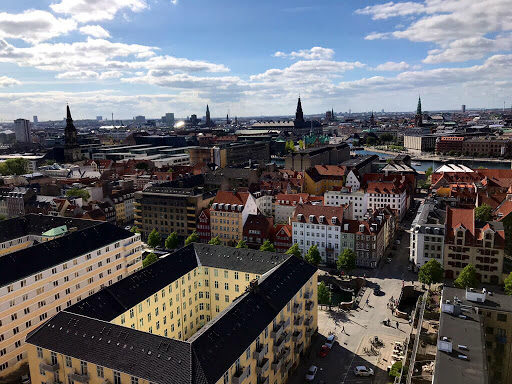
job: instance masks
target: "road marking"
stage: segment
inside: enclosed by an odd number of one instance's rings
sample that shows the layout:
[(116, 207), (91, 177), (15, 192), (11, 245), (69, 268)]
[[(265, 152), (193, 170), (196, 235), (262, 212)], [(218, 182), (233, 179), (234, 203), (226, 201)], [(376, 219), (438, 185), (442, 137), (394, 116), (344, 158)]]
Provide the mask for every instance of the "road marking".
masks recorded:
[(353, 356), (349, 366), (349, 368), (345, 373), (344, 380), (343, 378), (342, 384), (345, 382), (347, 376), (351, 366), (352, 366), (352, 364), (356, 356), (357, 356), (356, 353), (353, 353)]

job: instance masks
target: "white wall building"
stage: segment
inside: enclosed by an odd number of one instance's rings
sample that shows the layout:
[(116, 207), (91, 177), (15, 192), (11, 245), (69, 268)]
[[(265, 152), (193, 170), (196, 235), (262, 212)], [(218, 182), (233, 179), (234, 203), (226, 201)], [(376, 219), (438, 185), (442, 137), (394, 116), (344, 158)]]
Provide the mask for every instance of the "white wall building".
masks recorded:
[(327, 206), (339, 206), (349, 204), (353, 205), (351, 211), (352, 215), (346, 218), (353, 220), (362, 220), (363, 216), (367, 213), (368, 205), (368, 195), (362, 190), (351, 191), (351, 188), (343, 188), (339, 191), (329, 191), (325, 192), (324, 197), (324, 204)]
[(348, 174), (345, 181), (345, 187), (350, 187), (352, 191), (357, 191), (361, 188), (361, 184), (359, 179), (353, 171), (352, 169)]
[(399, 222), (403, 219), (407, 209), (407, 195), (405, 187), (402, 185), (398, 185), (392, 182), (379, 182), (369, 182), (367, 190), (368, 200), (368, 209), (374, 210), (388, 206), (397, 213)]

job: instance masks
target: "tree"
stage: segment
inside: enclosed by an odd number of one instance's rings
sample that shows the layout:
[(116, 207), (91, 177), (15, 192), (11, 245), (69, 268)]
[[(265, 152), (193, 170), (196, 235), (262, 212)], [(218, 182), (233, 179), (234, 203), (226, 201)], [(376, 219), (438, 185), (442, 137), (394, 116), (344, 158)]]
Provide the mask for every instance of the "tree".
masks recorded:
[(318, 286), (317, 294), (318, 296), (318, 303), (321, 304), (329, 305), (331, 300), (331, 293), (326, 284), (322, 281)]
[(298, 141), (299, 149), (305, 149), (305, 142), (303, 140), (300, 140)]
[(392, 366), (389, 372), (389, 376), (392, 377), (399, 377), (401, 373), (402, 369), (402, 362), (400, 361), (396, 361)]
[(431, 259), (424, 265), (420, 268), (419, 273), (419, 277), (418, 279), (421, 283), (428, 284), (438, 283), (442, 281), (443, 275), (443, 269), (441, 264), (435, 259)]
[(378, 140), (374, 137), (372, 136), (368, 136), (366, 140), (366, 144), (372, 146), (377, 144), (378, 142)]
[(425, 171), (425, 175), (428, 180), (433, 172), (433, 169), (434, 168), (430, 167)]
[(0, 164), (0, 175), (19, 175), (26, 174), (28, 170), (28, 160), (21, 158), (17, 158), (13, 159), (8, 159)]
[(172, 250), (176, 249), (178, 247), (179, 243), (179, 239), (178, 235), (176, 231), (174, 231), (166, 238), (165, 243), (165, 248)]
[(145, 170), (145, 171), (149, 169), (149, 167), (147, 163), (144, 162), (140, 162), (135, 165), (135, 167), (136, 169), (141, 170)]
[(185, 240), (185, 246), (186, 246), (192, 243), (196, 243), (199, 242), (199, 237), (196, 231), (194, 230), (192, 234)]
[(508, 295), (512, 295), (512, 273), (510, 273), (504, 281), (505, 289), (505, 293)]
[(342, 270), (346, 272), (348, 272), (352, 270), (356, 267), (356, 256), (353, 250), (349, 248), (345, 248), (343, 252), (338, 256), (337, 263), (337, 267), (340, 271)]
[(83, 189), (77, 188), (72, 188), (66, 191), (66, 196), (69, 197), (81, 198), (86, 201), (90, 199), (90, 195), (88, 191)]
[(293, 255), (297, 257), (302, 259), (302, 253), (299, 247), (298, 243), (295, 243), (284, 253), (288, 255)]
[(7, 217), (4, 215), (0, 215), (0, 221), (6, 220)]
[(469, 287), (474, 289), (478, 284), (478, 280), (476, 276), (476, 269), (472, 264), (468, 264), (460, 273), (458, 277), (454, 282), (455, 286), (459, 288), (463, 288), (464, 289)]
[(295, 146), (292, 140), (288, 140), (290, 141), (286, 141), (285, 146), (285, 148), (286, 152), (295, 152)]
[(385, 133), (380, 136), (380, 140), (384, 142), (389, 142), (393, 140), (393, 135), (389, 134), (390, 133)]
[(318, 249), (317, 245), (314, 245), (309, 248), (304, 260), (316, 266), (322, 261), (320, 253)]
[(133, 233), (137, 233), (139, 234), (141, 233), (140, 229), (136, 226), (134, 226), (129, 230)]
[(475, 218), (477, 221), (486, 222), (491, 220), (492, 218), (492, 207), (485, 203), (475, 208)]
[(248, 247), (245, 241), (244, 240), (240, 240), (236, 245), (236, 248), (248, 248)]
[(218, 236), (217, 236), (213, 238), (208, 242), (208, 244), (215, 245), (221, 245), (221, 242)]
[(152, 252), (150, 254), (146, 256), (146, 257), (143, 261), (143, 268), (145, 268), (150, 265), (157, 261), (158, 261), (158, 257)]
[(159, 233), (156, 229), (153, 229), (150, 234), (149, 234), (147, 243), (149, 247), (154, 248), (160, 245), (162, 240), (161, 241), (161, 237)]
[(262, 245), (261, 244), (260, 251), (276, 252), (273, 244), (267, 239), (267, 241), (266, 239)]

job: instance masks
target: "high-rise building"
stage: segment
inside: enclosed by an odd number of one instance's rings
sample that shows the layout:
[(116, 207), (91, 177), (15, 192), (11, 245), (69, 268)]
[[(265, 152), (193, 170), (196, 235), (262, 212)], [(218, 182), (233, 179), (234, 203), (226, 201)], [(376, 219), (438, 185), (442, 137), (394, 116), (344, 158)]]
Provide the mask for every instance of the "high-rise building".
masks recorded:
[(466, 106), (464, 103), (461, 107), (462, 114), (463, 113), (467, 112), (466, 111)]
[(162, 117), (162, 122), (168, 127), (174, 127), (175, 121), (174, 113), (166, 113), (165, 116)]
[(67, 110), (66, 125), (64, 133), (65, 137), (64, 160), (67, 162), (71, 162), (80, 161), (81, 157), (80, 147), (78, 146), (77, 139), (77, 131), (74, 126), (70, 111), (69, 106), (67, 106)]
[(103, 120), (102, 119), (102, 116), (96, 116), (96, 120), (99, 121)]
[(19, 142), (31, 142), (31, 135), (30, 124), (29, 120), (23, 119), (18, 119), (14, 121), (15, 127), (15, 131), (16, 141)]
[(38, 123), (38, 117), (39, 116), (35, 115), (33, 117), (33, 123), (36, 124)]
[(140, 123), (141, 124), (146, 122), (146, 120), (145, 116), (141, 115), (137, 116), (134, 119), (136, 123)]

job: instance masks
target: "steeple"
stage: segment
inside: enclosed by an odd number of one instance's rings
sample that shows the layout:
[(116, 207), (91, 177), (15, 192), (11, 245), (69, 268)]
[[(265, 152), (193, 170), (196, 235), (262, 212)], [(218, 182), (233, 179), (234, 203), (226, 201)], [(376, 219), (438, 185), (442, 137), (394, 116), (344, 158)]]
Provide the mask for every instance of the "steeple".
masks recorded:
[(370, 124), (372, 127), (375, 126), (375, 119), (373, 111), (372, 112), (370, 119)]
[(419, 115), (423, 114), (422, 113), (421, 98), (419, 95), (418, 101), (416, 114)]
[(207, 103), (206, 112), (206, 121), (205, 123), (207, 127), (211, 126), (211, 121), (209, 107)]
[(299, 95), (297, 106), (295, 118), (295, 120), (299, 122), (303, 122), (304, 121), (303, 112), (301, 104), (301, 100)]
[(66, 126), (64, 132), (65, 145), (64, 150), (64, 160), (67, 162), (74, 162), (80, 160), (81, 156), (80, 149), (77, 139), (77, 131), (73, 124), (73, 120), (71, 116), (69, 105), (67, 105), (66, 116)]
[(417, 127), (421, 127), (423, 124), (423, 116), (422, 112), (421, 99), (419, 95), (417, 109), (415, 117), (415, 126)]
[(69, 105), (67, 105), (67, 115), (66, 122), (68, 123), (70, 120), (72, 124), (72, 119), (70, 111)]

